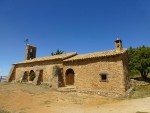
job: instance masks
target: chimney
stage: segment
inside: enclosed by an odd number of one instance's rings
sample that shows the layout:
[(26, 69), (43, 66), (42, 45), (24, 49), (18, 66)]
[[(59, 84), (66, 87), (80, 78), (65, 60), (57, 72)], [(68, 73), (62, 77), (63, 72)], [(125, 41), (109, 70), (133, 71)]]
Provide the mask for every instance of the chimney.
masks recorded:
[(122, 45), (122, 39), (121, 41), (118, 37), (115, 41), (116, 48), (116, 52), (121, 52), (122, 48), (123, 48)]

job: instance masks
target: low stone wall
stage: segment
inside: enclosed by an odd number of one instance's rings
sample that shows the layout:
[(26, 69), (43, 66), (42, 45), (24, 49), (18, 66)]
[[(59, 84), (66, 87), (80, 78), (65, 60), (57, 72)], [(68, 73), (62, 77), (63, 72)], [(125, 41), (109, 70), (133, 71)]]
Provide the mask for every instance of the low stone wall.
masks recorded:
[(134, 86), (139, 86), (146, 85), (150, 85), (150, 82), (148, 82), (140, 80), (131, 79), (131, 85)]
[(89, 94), (102, 96), (111, 97), (117, 97), (124, 96), (124, 93), (121, 93), (117, 92), (119, 93), (115, 92), (103, 92), (95, 90), (79, 90), (76, 92), (82, 93)]

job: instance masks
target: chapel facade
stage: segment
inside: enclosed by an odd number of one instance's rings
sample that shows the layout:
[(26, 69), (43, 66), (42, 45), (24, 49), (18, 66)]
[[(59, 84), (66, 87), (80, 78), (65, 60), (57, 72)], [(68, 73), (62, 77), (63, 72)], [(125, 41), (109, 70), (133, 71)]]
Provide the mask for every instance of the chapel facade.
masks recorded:
[(104, 95), (122, 95), (130, 88), (130, 84), (128, 70), (128, 50), (122, 47), (122, 42), (120, 39), (116, 39), (118, 40), (115, 40), (115, 49), (101, 52), (98, 52), (86, 54), (78, 54), (75, 52), (58, 55), (44, 57), (40, 58), (36, 58), (36, 47), (29, 45), (26, 46), (26, 57), (25, 61), (16, 63), (17, 64), (13, 64), (8, 77), (8, 81), (10, 82), (14, 81), (17, 82), (32, 83), (36, 85), (44, 84), (48, 84), (51, 88), (57, 89), (66, 88), (71, 86), (75, 88), (77, 91), (86, 92), (97, 92)]

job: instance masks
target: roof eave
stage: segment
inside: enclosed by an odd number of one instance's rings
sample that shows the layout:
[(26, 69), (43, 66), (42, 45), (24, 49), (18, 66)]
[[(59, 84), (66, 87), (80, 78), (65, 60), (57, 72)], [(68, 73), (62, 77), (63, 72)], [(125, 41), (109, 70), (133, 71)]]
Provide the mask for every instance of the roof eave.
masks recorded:
[(93, 59), (100, 58), (109, 57), (121, 55), (125, 54), (127, 51), (127, 49), (123, 49), (125, 50), (122, 52), (117, 53), (113, 55), (109, 55), (99, 56), (86, 58), (73, 59), (67, 60), (62, 61), (64, 62), (70, 62), (82, 60)]

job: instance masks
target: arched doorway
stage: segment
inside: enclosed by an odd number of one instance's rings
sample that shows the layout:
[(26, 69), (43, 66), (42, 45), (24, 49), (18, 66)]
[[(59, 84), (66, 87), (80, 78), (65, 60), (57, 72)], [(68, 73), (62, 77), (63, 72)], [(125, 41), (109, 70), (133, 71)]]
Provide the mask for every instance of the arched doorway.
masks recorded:
[(29, 76), (29, 81), (33, 81), (36, 76), (35, 72), (32, 70), (31, 69)]
[(74, 73), (73, 69), (67, 69), (65, 75), (66, 81), (66, 85), (74, 85)]
[(28, 82), (28, 73), (29, 75), (28, 71), (25, 71), (23, 75), (22, 82)]

